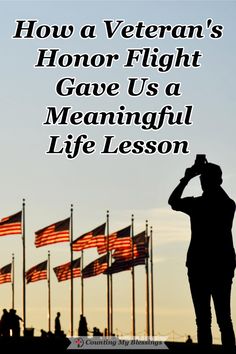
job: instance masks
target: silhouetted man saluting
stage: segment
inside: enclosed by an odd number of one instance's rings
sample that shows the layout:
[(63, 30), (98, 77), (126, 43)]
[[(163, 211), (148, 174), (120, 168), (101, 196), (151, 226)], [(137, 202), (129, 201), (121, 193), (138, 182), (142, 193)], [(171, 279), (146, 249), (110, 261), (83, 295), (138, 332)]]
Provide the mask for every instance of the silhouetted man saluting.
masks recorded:
[[(174, 210), (181, 211), (189, 215), (191, 222), (191, 240), (188, 251), (186, 265), (188, 268), (188, 275), (193, 303), (195, 310), (197, 327), (198, 343), (203, 346), (209, 346), (212, 344), (211, 324), (211, 314), (210, 301), (212, 296), (214, 304), (217, 320), (221, 333), (221, 338), (223, 346), (230, 350), (235, 348), (235, 337), (231, 319), (230, 302), (231, 286), (236, 262), (231, 230), (235, 211), (235, 204), (221, 187), (222, 181), (222, 172), (219, 166), (208, 162), (200, 156), (196, 160), (194, 165), (190, 168), (186, 169), (185, 175), (172, 193), (169, 199), (169, 203)], [(203, 193), (201, 197), (190, 197), (182, 198), (182, 194), (189, 181), (197, 175), (200, 175), (200, 180)]]

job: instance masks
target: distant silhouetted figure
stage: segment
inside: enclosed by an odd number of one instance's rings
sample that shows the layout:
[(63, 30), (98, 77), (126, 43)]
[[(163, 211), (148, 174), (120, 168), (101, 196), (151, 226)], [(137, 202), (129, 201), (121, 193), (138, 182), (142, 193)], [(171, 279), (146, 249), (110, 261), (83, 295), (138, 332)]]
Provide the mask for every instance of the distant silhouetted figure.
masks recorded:
[[(229, 350), (235, 347), (235, 337), (231, 318), (230, 299), (232, 280), (234, 275), (235, 263), (235, 254), (232, 237), (231, 229), (235, 211), (235, 204), (221, 187), (222, 181), (222, 173), (221, 168), (217, 165), (205, 162), (199, 165), (198, 163), (186, 170), (185, 175), (172, 193), (169, 199), (169, 203), (174, 210), (181, 211), (189, 215), (191, 223), (191, 242), (188, 250), (186, 266), (188, 267), (188, 274), (193, 303), (195, 309), (197, 329), (198, 343), (204, 346), (209, 346), (212, 344), (211, 321), (211, 314), (210, 301), (212, 296), (214, 304), (217, 320), (221, 333), (222, 344)], [(200, 174), (201, 185), (203, 192), (202, 196), (182, 198), (182, 194), (189, 181), (194, 177)]]
[(56, 336), (60, 336), (61, 334), (61, 329), (60, 318), (60, 314), (61, 316), (60, 312), (57, 312), (57, 315), (55, 319), (55, 334)]
[(20, 335), (20, 321), (23, 321), (21, 317), (16, 314), (16, 310), (14, 309), (10, 309), (9, 314), (9, 326), (12, 331), (12, 336), (15, 337), (19, 337)]
[(190, 335), (188, 335), (187, 338), (186, 343), (189, 344), (193, 343), (193, 341)]
[(54, 338), (55, 336), (55, 335), (52, 331), (48, 331), (47, 333), (47, 337), (50, 338)]
[(99, 328), (95, 327), (93, 327), (93, 336), (100, 336), (100, 338), (103, 334), (100, 332)]
[(41, 334), (41, 338), (47, 338), (48, 337), (48, 333), (44, 330), (42, 329), (40, 330)]
[(10, 316), (8, 311), (5, 309), (3, 309), (3, 314), (0, 321), (0, 335), (5, 336), (10, 336), (10, 320), (9, 316)]
[(86, 317), (81, 314), (80, 317), (78, 332), (78, 335), (81, 336), (87, 336), (88, 334), (88, 329), (87, 324)]

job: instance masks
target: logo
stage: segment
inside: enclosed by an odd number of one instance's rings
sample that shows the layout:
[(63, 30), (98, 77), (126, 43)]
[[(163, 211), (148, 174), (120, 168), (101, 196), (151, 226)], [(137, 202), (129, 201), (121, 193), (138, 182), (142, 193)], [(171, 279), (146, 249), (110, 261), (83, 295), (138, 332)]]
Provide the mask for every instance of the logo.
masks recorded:
[(148, 349), (146, 350), (169, 349), (164, 342), (168, 337), (155, 336), (149, 337), (145, 336), (143, 337), (139, 336), (133, 337), (114, 337), (116, 336), (108, 337), (105, 336), (103, 337), (94, 336), (96, 337), (84, 336), (78, 337), (70, 337), (69, 339), (71, 343), (70, 344), (67, 349), (70, 350), (70, 349), (83, 351), (84, 350), (101, 350), (108, 349), (127, 350), (129, 349), (134, 351), (134, 349)]
[(77, 346), (77, 348), (82, 348), (84, 345), (84, 339), (80, 337), (78, 339), (77, 338), (75, 342)]

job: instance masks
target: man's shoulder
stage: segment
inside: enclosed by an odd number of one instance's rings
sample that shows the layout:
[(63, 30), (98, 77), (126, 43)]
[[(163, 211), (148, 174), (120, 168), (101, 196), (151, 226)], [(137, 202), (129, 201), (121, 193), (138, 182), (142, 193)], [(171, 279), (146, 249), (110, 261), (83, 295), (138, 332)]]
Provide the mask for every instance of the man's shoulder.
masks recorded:
[(229, 196), (222, 187), (221, 192), (221, 194), (230, 206), (235, 209), (236, 205), (234, 200), (231, 198)]

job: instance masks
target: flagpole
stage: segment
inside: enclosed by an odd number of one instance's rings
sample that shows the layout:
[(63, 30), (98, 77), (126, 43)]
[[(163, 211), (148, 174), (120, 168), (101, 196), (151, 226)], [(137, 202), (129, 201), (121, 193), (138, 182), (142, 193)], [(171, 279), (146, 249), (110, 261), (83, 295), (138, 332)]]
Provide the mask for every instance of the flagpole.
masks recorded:
[(153, 230), (151, 226), (150, 231), (150, 268), (151, 282), (150, 281), (151, 288), (151, 335), (154, 336), (154, 300), (154, 287), (153, 270)]
[(113, 333), (113, 278), (112, 274), (108, 275), (110, 276), (110, 334), (112, 337)]
[(81, 270), (81, 314), (84, 315), (84, 285), (83, 272), (83, 268), (84, 258), (83, 260), (84, 254), (82, 249), (81, 252), (81, 264), (80, 262), (81, 266), (80, 268)]
[[(145, 267), (146, 273), (146, 334), (149, 338), (150, 334), (150, 310), (149, 293), (149, 258), (147, 254)], [(148, 221), (146, 221), (146, 247), (148, 248), (149, 243), (148, 240)]]
[[(113, 277), (112, 272), (110, 275), (109, 273), (110, 283), (110, 334), (112, 337), (113, 333)], [(110, 257), (109, 255), (110, 261), (111, 263), (111, 255)], [(109, 254), (110, 255), (110, 251)]]
[(50, 264), (50, 251), (48, 251), (48, 265), (47, 263), (48, 271), (48, 278), (47, 276), (48, 280), (48, 330), (50, 333), (51, 329), (51, 284), (50, 267), (51, 269)]
[(71, 307), (71, 328), (71, 336), (73, 336), (74, 319), (73, 316), (73, 292), (74, 294), (73, 287), (73, 246), (72, 248), (73, 244), (73, 204), (71, 204), (71, 208), (70, 223), (70, 251), (71, 265), (70, 269), (71, 273), (70, 285)]
[(15, 283), (14, 285), (15, 279), (15, 269), (14, 252), (12, 255), (12, 272), (11, 276), (12, 275), (11, 279), (12, 291), (12, 309), (14, 309), (15, 305), (15, 294), (14, 289), (15, 291), (14, 287)]
[(132, 334), (134, 338), (136, 334), (136, 329), (135, 306), (135, 280), (134, 261), (134, 242), (133, 244), (134, 238), (134, 216), (132, 213), (131, 220), (131, 230), (132, 248), (132, 267), (131, 271), (132, 281)]
[[(107, 335), (110, 336), (110, 301), (110, 277), (108, 273), (107, 275)], [(110, 265), (110, 261), (109, 244), (109, 211), (107, 211), (107, 260), (108, 268)]]
[(23, 199), (22, 208), (22, 237), (23, 255), (23, 260), (22, 264), (23, 268), (23, 290), (23, 336), (25, 331), (26, 325), (26, 292), (25, 273), (25, 269), (26, 271), (25, 262), (26, 255), (25, 248), (25, 199)]

